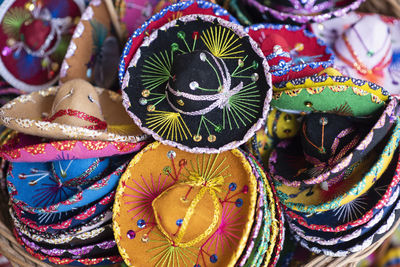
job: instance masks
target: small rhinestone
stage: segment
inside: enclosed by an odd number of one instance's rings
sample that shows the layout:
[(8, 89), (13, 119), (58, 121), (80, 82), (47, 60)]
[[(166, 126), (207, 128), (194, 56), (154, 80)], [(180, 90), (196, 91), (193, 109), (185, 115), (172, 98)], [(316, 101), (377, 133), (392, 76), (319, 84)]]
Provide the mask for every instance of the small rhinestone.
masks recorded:
[(256, 61), (253, 61), (252, 67), (254, 68), (252, 69), (257, 69), (259, 65)]
[(148, 105), (147, 108), (148, 111), (151, 112), (155, 111), (155, 106), (153, 105)]
[(234, 191), (238, 188), (237, 187), (236, 183), (232, 183), (234, 182), (230, 183), (229, 188), (230, 191)]
[(215, 126), (214, 130), (216, 131), (214, 132), (220, 133), (222, 131), (223, 127), (221, 125), (217, 125), (218, 126)]
[(201, 61), (204, 61), (202, 62), (206, 61), (207, 57), (206, 57), (205, 53), (200, 53), (200, 57)]
[(148, 234), (143, 234), (142, 238), (141, 239), (141, 240), (143, 243), (147, 243), (149, 240), (149, 238)]
[(167, 156), (170, 160), (171, 159), (176, 157), (176, 152), (172, 150), (171, 150), (167, 152)]
[(137, 226), (142, 229), (143, 228), (147, 225), (146, 224), (145, 220), (141, 219), (140, 218), (137, 222)]
[(26, 179), (27, 178), (26, 174), (22, 173), (18, 175), (18, 178), (22, 180)]
[(178, 105), (183, 106), (184, 106), (185, 103), (184, 102), (182, 99), (178, 99), (180, 100), (177, 100)]
[(235, 202), (236, 207), (241, 207), (243, 204), (243, 200), (240, 198), (238, 198)]
[(246, 194), (248, 193), (248, 187), (249, 186), (245, 185), (242, 190), (243, 193)]
[(323, 125), (324, 126), (328, 124), (328, 119), (325, 117), (321, 117), (319, 121), (320, 125)]
[(195, 135), (194, 134), (193, 139), (195, 142), (200, 142), (202, 140), (202, 136), (200, 135)]
[(176, 43), (172, 43), (171, 45), (171, 49), (173, 52), (179, 50), (179, 45)]
[(145, 104), (146, 106), (148, 102), (147, 99), (143, 98), (140, 98), (139, 101), (140, 104), (144, 106)]
[(295, 50), (298, 51), (303, 51), (304, 49), (304, 44), (302, 43), (297, 43), (295, 46)]
[(214, 135), (209, 135), (208, 138), (207, 138), (210, 143), (212, 143), (216, 141), (216, 136)]
[(258, 73), (253, 73), (251, 76), (251, 80), (254, 82), (256, 82), (259, 78), (259, 77)]
[(176, 225), (179, 227), (182, 225), (183, 221), (183, 219), (179, 219), (176, 221)]
[(142, 91), (142, 96), (144, 97), (148, 97), (150, 95), (150, 91), (146, 89)]
[(163, 168), (163, 172), (165, 175), (169, 175), (170, 174), (172, 170), (170, 166), (167, 166)]
[(199, 86), (198, 82), (194, 81), (192, 81), (189, 85), (190, 89), (192, 90), (196, 90)]
[(185, 32), (181, 31), (180, 30), (177, 34), (177, 37), (181, 39), (185, 39)]
[(241, 59), (238, 60), (238, 65), (239, 67), (243, 67), (244, 65), (244, 61)]
[(134, 239), (136, 237), (136, 233), (132, 230), (129, 230), (127, 233), (127, 237), (130, 239)]
[(216, 263), (218, 259), (217, 255), (215, 254), (214, 254), (210, 256), (210, 262), (212, 263)]

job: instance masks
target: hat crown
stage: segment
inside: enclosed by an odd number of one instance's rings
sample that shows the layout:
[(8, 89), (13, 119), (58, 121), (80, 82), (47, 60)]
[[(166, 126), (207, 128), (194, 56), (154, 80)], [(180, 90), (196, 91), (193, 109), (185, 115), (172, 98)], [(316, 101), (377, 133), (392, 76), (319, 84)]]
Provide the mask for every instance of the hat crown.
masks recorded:
[[(187, 183), (182, 183), (171, 187), (166, 190), (158, 197), (152, 203), (156, 220), (159, 228), (175, 246), (184, 247), (189, 247), (207, 239), (213, 233), (220, 223), (222, 207), (216, 194), (212, 187), (208, 187), (206, 184), (200, 185), (191, 185)], [(189, 194), (188, 193), (188, 188), (191, 187)], [(170, 209), (173, 205), (173, 210)]]
[[(168, 81), (167, 90), (168, 97), (171, 105), (182, 111), (190, 113), (204, 109), (217, 100), (215, 97), (209, 97), (220, 93), (222, 90), (224, 85), (229, 86), (224, 82), (228, 73), (224, 72), (225, 63), (220, 59), (214, 56), (207, 51), (202, 51), (198, 50), (185, 54), (179, 54), (175, 56), (171, 71), (172, 78)], [(199, 100), (196, 96), (202, 96)]]
[(94, 125), (92, 124), (100, 121), (104, 121), (103, 115), (99, 101), (99, 96), (95, 88), (89, 82), (79, 79), (75, 80), (72, 80), (62, 85), (57, 92), (52, 106), (51, 113), (48, 120), (56, 123), (79, 127), (89, 127)]
[(350, 117), (326, 113), (314, 113), (307, 115), (303, 122), (301, 133), (301, 139), (303, 150), (306, 155), (317, 159), (322, 162), (326, 162), (342, 152), (346, 145), (353, 144), (345, 150), (348, 152), (358, 143), (353, 141), (358, 139), (356, 137), (357, 135), (356, 124)]
[(350, 27), (336, 40), (334, 45), (337, 52), (343, 57), (351, 61), (357, 61), (365, 66), (367, 69), (372, 70), (377, 67), (379, 69), (392, 59), (392, 55), (391, 36), (390, 29), (386, 23), (382, 21), (380, 17), (376, 15), (369, 15), (362, 18)]

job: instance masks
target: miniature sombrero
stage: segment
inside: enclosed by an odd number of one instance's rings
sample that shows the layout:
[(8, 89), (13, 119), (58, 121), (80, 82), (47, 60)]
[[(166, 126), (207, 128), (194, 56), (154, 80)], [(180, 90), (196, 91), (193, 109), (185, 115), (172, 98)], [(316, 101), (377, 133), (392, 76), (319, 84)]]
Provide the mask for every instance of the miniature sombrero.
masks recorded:
[(80, 17), (84, 7), (84, 0), (78, 0), (57, 1), (51, 0), (33, 1), (21, 0), (5, 0), (0, 7), (0, 19), (1, 23), (0, 34), (0, 74), (8, 83), (17, 88), (26, 91), (34, 91), (46, 88), (53, 84), (57, 81), (61, 63), (66, 52), (66, 48), (72, 35), (71, 30), (75, 27), (76, 21)]
[(184, 150), (197, 153), (215, 153), (238, 147), (249, 139), (261, 126), (266, 117), (272, 90), (270, 75), (268, 71), (268, 64), (254, 41), (237, 25), (213, 16), (197, 15), (189, 15), (170, 22), (151, 34), (143, 43), (132, 60), (122, 86), (124, 105), (130, 115), (138, 126), (157, 140)]
[(290, 80), (314, 75), (333, 65), (334, 59), (333, 52), (325, 44), (322, 40), (317, 38), (314, 34), (301, 27), (288, 25), (266, 24), (256, 24), (246, 28), (246, 31), (260, 46), (268, 62), (272, 76), (272, 82), (277, 83)]
[(120, 54), (120, 45), (115, 32), (113, 30), (110, 16), (105, 1), (92, 0), (83, 14), (79, 23), (78, 23), (73, 35), (63, 62), (61, 66), (60, 79), (62, 83), (74, 79), (84, 79), (90, 82), (96, 86), (109, 89), (117, 80), (118, 67)]
[(147, 142), (139, 142), (135, 143), (114, 141), (78, 140), (62, 140), (58, 141), (54, 140), (48, 140), (35, 136), (19, 133), (8, 139), (0, 148), (0, 156), (12, 162), (44, 162), (57, 160), (76, 159), (82, 159), (98, 157), (107, 157), (132, 153), (141, 149)]
[(68, 82), (59, 87), (54, 87), (18, 97), (0, 108), (0, 122), (6, 126), (13, 129), (27, 134), (55, 139), (93, 140), (110, 141), (121, 141), (136, 142), (143, 141), (146, 136), (134, 125), (121, 104), (122, 100), (120, 95), (110, 90), (94, 87), (84, 80), (76, 79)]
[(279, 21), (292, 22), (300, 24), (312, 22), (319, 22), (328, 20), (334, 17), (341, 17), (350, 11), (357, 9), (364, 0), (345, 0), (341, 1), (331, 0), (279, 0), (275, 1), (259, 0), (245, 0), (249, 5), (258, 9), (258, 11), (266, 16), (271, 16)]
[[(389, 97), (389, 93), (385, 89), (380, 86), (365, 80), (361, 80), (349, 77), (337, 75), (333, 76), (323, 73), (316, 76), (294, 79), (290, 81), (274, 84), (273, 98), (271, 101), (271, 106), (287, 112), (298, 113), (321, 112), (326, 112), (345, 113), (352, 116), (359, 117), (364, 117), (374, 113), (384, 106)], [(329, 68), (328, 71), (336, 71)]]
[[(274, 182), (278, 195), (282, 204), (293, 210), (311, 214), (334, 209), (348, 203), (366, 193), (383, 174), (387, 169), (390, 163), (396, 156), (396, 149), (398, 145), (400, 134), (400, 125), (397, 120), (395, 127), (381, 143), (362, 160), (357, 164), (350, 166), (348, 169), (350, 173), (342, 183), (342, 187), (338, 192), (329, 194), (324, 194), (324, 188), (320, 185), (305, 187), (293, 187), (287, 186), (275, 179)], [(329, 197), (327, 200), (324, 195)]]
[[(341, 180), (345, 179), (347, 168), (359, 161), (373, 149), (385, 137), (392, 127), (395, 122), (399, 107), (397, 99), (393, 99), (387, 106), (385, 110), (381, 113), (378, 119), (374, 120), (377, 114), (366, 121), (347, 116), (328, 113), (321, 113), (317, 112), (306, 115), (300, 128), (300, 135), (294, 138), (281, 141), (271, 153), (269, 160), (269, 167), (271, 176), (289, 186), (298, 187), (302, 185), (307, 185), (318, 184), (327, 181), (326, 188)], [(371, 126), (371, 118), (375, 124)]]
[[(383, 210), (392, 205), (395, 200), (399, 197), (400, 191), (400, 187), (398, 186), (400, 179), (399, 170), (400, 172), (400, 162), (396, 154), (388, 168), (371, 188), (366, 193), (347, 203), (334, 209), (316, 213), (311, 216), (307, 213), (304, 213), (287, 209), (286, 212), (287, 216), (294, 220), (294, 223), (299, 225), (300, 228), (309, 229), (315, 232), (333, 233), (343, 232), (360, 226), (370, 221), (375, 217), (382, 215)], [(340, 192), (340, 186), (338, 186), (336, 190)]]
[(331, 20), (318, 24), (312, 24), (311, 27), (314, 33), (320, 38), (324, 40), (334, 51), (336, 56), (335, 63), (335, 67), (345, 75), (371, 81), (383, 87), (392, 94), (399, 94), (400, 72), (400, 21), (394, 18), (382, 16), (375, 14), (363, 14), (354, 12), (342, 18)]
[[(121, 254), (127, 264), (140, 266), (177, 265), (204, 266), (208, 265), (219, 266), (231, 266), (235, 264), (244, 250), (254, 219), (257, 196), (257, 183), (249, 163), (242, 153), (236, 149), (218, 154), (193, 154), (175, 149), (156, 142), (148, 146), (133, 158), (122, 178), (118, 187), (113, 212), (113, 223), (115, 238)], [(152, 164), (153, 160), (157, 159), (157, 165)]]
[(117, 156), (111, 159), (105, 158), (101, 159), (97, 158), (89, 159), (56, 161), (44, 163), (11, 163), (7, 178), (7, 182), (11, 201), (27, 212), (39, 214), (56, 213), (71, 211), (91, 205), (113, 191), (118, 183), (119, 178), (125, 170), (126, 164), (122, 163), (125, 159)]
[(121, 256), (117, 254), (111, 255), (106, 255), (98, 257), (92, 258), (87, 258), (83, 257), (81, 258), (78, 256), (67, 258), (47, 255), (41, 252), (37, 251), (38, 246), (31, 242), (29, 242), (25, 237), (24, 239), (19, 235), (18, 231), (14, 229), (14, 234), (18, 243), (25, 248), (25, 249), (30, 255), (43, 261), (51, 263), (51, 264), (64, 265), (89, 266), (87, 265), (104, 265), (117, 263), (122, 261)]
[(397, 200), (396, 204), (388, 216), (386, 216), (376, 225), (370, 228), (369, 231), (358, 237), (343, 243), (327, 246), (329, 245), (324, 246), (314, 242), (310, 242), (300, 238), (297, 234), (294, 235), (296, 239), (300, 241), (300, 244), (313, 252), (317, 254), (324, 254), (330, 256), (337, 257), (341, 257), (357, 252), (361, 251), (365, 249), (383, 238), (387, 238), (386, 235), (394, 230), (400, 223), (400, 201)]
[(219, 17), (232, 22), (238, 23), (236, 19), (220, 6), (208, 1), (199, 0), (197, 1), (190, 0), (192, 1), (181, 1), (175, 4), (166, 7), (158, 13), (155, 14), (133, 33), (126, 44), (122, 54), (119, 69), (119, 79), (121, 84), (122, 82), (129, 64), (135, 54), (145, 38), (151, 33), (170, 21), (186, 15), (196, 14), (211, 15)]

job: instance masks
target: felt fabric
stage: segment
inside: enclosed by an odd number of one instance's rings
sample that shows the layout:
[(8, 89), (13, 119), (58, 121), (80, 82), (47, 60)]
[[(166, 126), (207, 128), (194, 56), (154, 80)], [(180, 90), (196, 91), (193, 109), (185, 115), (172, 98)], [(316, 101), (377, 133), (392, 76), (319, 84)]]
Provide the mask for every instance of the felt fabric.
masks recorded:
[[(400, 214), (400, 199), (398, 199), (395, 206), (390, 213), (386, 217), (382, 218), (381, 222), (374, 226), (368, 231), (363, 235), (362, 235), (357, 238), (353, 239), (348, 242), (344, 242), (340, 244), (336, 244), (332, 246), (323, 246), (316, 243), (306, 241), (303, 239), (299, 242), (302, 246), (307, 248), (313, 252), (318, 254), (322, 253), (328, 256), (342, 257), (347, 255), (353, 253), (360, 251), (368, 247), (378, 241), (386, 235), (393, 227), (397, 227), (398, 225)], [(301, 239), (296, 235), (294, 235), (297, 240)]]
[(46, 88), (53, 84), (57, 81), (61, 63), (66, 51), (66, 47), (71, 37), (72, 30), (75, 26), (74, 21), (80, 17), (84, 7), (84, 0), (74, 0), (62, 1), (44, 0), (37, 4), (24, 0), (7, 0), (2, 3), (0, 9), (0, 19), (1, 23), (0, 34), (0, 49), (2, 52), (0, 55), (0, 75), (10, 84), (16, 88), (29, 92)]
[(75, 246), (82, 246), (85, 244), (97, 243), (102, 241), (111, 239), (113, 235), (112, 228), (110, 222), (104, 225), (98, 226), (93, 229), (88, 228), (88, 230), (83, 232), (77, 233), (71, 233), (65, 232), (57, 234), (52, 234), (46, 233), (36, 232), (26, 226), (13, 217), (13, 214), (11, 214), (14, 224), (16, 230), (39, 245), (45, 248), (50, 248), (67, 249), (71, 248)]
[[(218, 154), (194, 154), (174, 149), (156, 142), (148, 146), (134, 157), (120, 181), (113, 210), (114, 214), (113, 219), (114, 234), (121, 254), (128, 265), (136, 264), (140, 266), (150, 265), (156, 265), (162, 261), (164, 255), (173, 248), (174, 252), (164, 264), (180, 264), (187, 263), (204, 265), (227, 266), (235, 264), (245, 248), (254, 218), (257, 196), (257, 183), (249, 163), (239, 150), (233, 150)], [(164, 200), (174, 203), (174, 210)], [(226, 237), (230, 234), (234, 235), (234, 241)], [(157, 165), (154, 165), (154, 158), (157, 158)], [(158, 215), (164, 215), (162, 222)], [(143, 198), (140, 202), (137, 198)]]
[[(39, 163), (12, 163), (7, 179), (9, 193), (12, 202), (16, 204), (24, 210), (31, 213), (41, 214), (65, 212), (81, 208), (103, 197), (111, 192), (116, 186), (122, 174), (125, 170), (127, 163), (123, 163), (121, 159), (116, 159), (110, 165), (108, 170), (103, 173), (101, 168), (96, 168), (90, 175), (96, 177), (96, 181), (91, 181), (85, 186), (80, 186), (81, 178), (87, 176), (93, 167), (93, 163), (84, 165), (74, 164), (80, 168), (89, 166), (88, 171), (83, 173), (79, 172), (79, 176), (70, 175), (76, 180), (70, 184), (61, 180), (59, 181), (51, 168), (50, 164), (43, 165)], [(34, 190), (34, 196), (26, 196), (30, 190)], [(62, 172), (66, 173), (67, 171), (60, 168)], [(42, 185), (38, 180), (44, 181)], [(20, 181), (25, 180), (27, 178), (31, 181)], [(61, 163), (57, 162), (56, 165)]]
[[(274, 180), (274, 184), (277, 190), (281, 203), (293, 210), (312, 214), (318, 212), (334, 209), (351, 201), (367, 192), (386, 170), (395, 154), (400, 134), (400, 125), (397, 119), (394, 128), (382, 142), (383, 149), (376, 149), (371, 152), (366, 159), (361, 161), (357, 167), (352, 172), (348, 178), (346, 183), (343, 183), (343, 188), (340, 188), (340, 194), (336, 194), (333, 198), (326, 199), (322, 198), (324, 190), (319, 187), (314, 187), (314, 194), (307, 194), (308, 190), (286, 186), (281, 182)], [(362, 178), (359, 177), (362, 173)], [(327, 195), (332, 197), (332, 194)]]
[[(123, 103), (129, 114), (144, 132), (150, 134), (157, 140), (184, 150), (197, 153), (215, 153), (238, 147), (249, 139), (255, 131), (259, 129), (266, 116), (269, 105), (271, 91), (271, 83), (266, 60), (252, 39), (237, 25), (213, 16), (189, 15), (164, 25), (161, 30), (153, 32), (140, 48), (131, 62), (122, 87), (124, 99)], [(166, 45), (167, 39), (170, 45)]]
[(119, 255), (115, 255), (96, 258), (84, 258), (76, 259), (66, 258), (62, 258), (51, 256), (46, 255), (39, 252), (35, 252), (34, 249), (24, 242), (14, 229), (14, 234), (19, 244), (25, 248), (25, 249), (30, 255), (43, 261), (46, 261), (52, 264), (63, 265), (87, 266), (90, 265), (99, 265), (112, 264), (117, 263), (122, 261), (122, 259)]
[(346, 231), (367, 223), (383, 209), (388, 206), (390, 202), (398, 198), (400, 189), (398, 185), (400, 180), (399, 173), (400, 167), (399, 152), (397, 151), (395, 156), (385, 172), (383, 173), (381, 178), (363, 195), (337, 208), (314, 214), (311, 216), (306, 216), (309, 214), (287, 209), (286, 212), (287, 216), (294, 220), (302, 228), (309, 229), (314, 231), (334, 233)]
[(17, 131), (27, 134), (56, 139), (67, 140), (71, 139), (76, 140), (124, 141), (133, 142), (139, 142), (144, 140), (147, 136), (142, 133), (137, 126), (133, 124), (121, 105), (121, 95), (103, 88), (94, 87), (84, 80), (76, 79), (68, 82), (58, 87), (53, 87), (16, 98), (0, 108), (0, 122), (6, 126)]
[(159, 12), (155, 14), (134, 32), (125, 45), (121, 58), (119, 69), (119, 77), (120, 83), (122, 83), (126, 73), (126, 71), (134, 55), (142, 44), (146, 36), (170, 21), (182, 16), (193, 14), (213, 15), (232, 22), (238, 23), (236, 19), (232, 16), (224, 9), (219, 6), (208, 1), (199, 0), (197, 1), (182, 1), (166, 7)]
[(329, 0), (317, 1), (287, 0), (270, 1), (260, 0), (246, 0), (247, 4), (256, 8), (259, 12), (265, 16), (271, 16), (280, 21), (300, 24), (312, 22), (320, 22), (328, 20), (335, 17), (340, 17), (353, 10), (357, 9), (364, 0), (353, 0), (333, 1)]
[(336, 56), (335, 63), (335, 67), (345, 75), (371, 81), (383, 87), (392, 94), (399, 94), (400, 92), (398, 85), (400, 81), (400, 66), (399, 62), (400, 44), (400, 29), (399, 20), (391, 17), (381, 16), (377, 14), (369, 14), (353, 12), (344, 17), (331, 20), (318, 24), (312, 24), (310, 27), (315, 34), (326, 42), (333, 50)]
[(288, 25), (266, 24), (255, 24), (245, 29), (248, 33), (260, 46), (268, 62), (271, 69), (272, 79), (272, 84), (285, 81), (314, 75), (329, 67), (333, 66), (334, 60), (334, 56), (332, 51), (322, 40), (317, 38), (314, 34), (301, 27)]
[(138, 151), (144, 146), (146, 145), (146, 142), (139, 142), (135, 143), (114, 141), (110, 142), (106, 141), (74, 140), (66, 140), (60, 141), (44, 139), (39, 137), (18, 133), (9, 138), (0, 148), (0, 155), (8, 161), (13, 162), (46, 162), (58, 160), (77, 159), (84, 159), (96, 157), (112, 157), (110, 156), (129, 154)]
[[(373, 126), (369, 126), (368, 123), (359, 123), (355, 118), (326, 113), (313, 113), (306, 115), (302, 125), (301, 134), (294, 138), (281, 141), (271, 153), (269, 160), (269, 167), (271, 175), (274, 179), (281, 181), (288, 186), (312, 185), (327, 181), (328, 186), (343, 179), (346, 175), (347, 167), (351, 166), (362, 159), (366, 155), (385, 137), (392, 127), (395, 122), (395, 117), (398, 112), (399, 105), (397, 99), (392, 99)], [(365, 129), (370, 129), (367, 133)]]
[(316, 76), (301, 78), (274, 85), (273, 99), (271, 101), (271, 106), (285, 111), (294, 113), (319, 111), (320, 112), (329, 112), (342, 110), (347, 111), (350, 115), (358, 117), (368, 116), (379, 110), (385, 103), (388, 99), (389, 93), (381, 87), (365, 80), (360, 80), (353, 78), (342, 76), (331, 76), (324, 74)]
[[(70, 160), (63, 160), (46, 163), (11, 163), (7, 178), (8, 183), (13, 185), (13, 190), (18, 193), (13, 193), (12, 196), (15, 200), (23, 202), (32, 207), (44, 207), (65, 201), (73, 195), (78, 193), (79, 191), (84, 190), (90, 185), (100, 180), (110, 172), (111, 163), (109, 158), (90, 158), (92, 159)], [(27, 194), (27, 192), (33, 192), (33, 194)]]
[(78, 23), (68, 47), (67, 53), (61, 66), (60, 79), (61, 83), (74, 79), (84, 79), (99, 87), (110, 89), (117, 79), (118, 68), (120, 53), (120, 44), (112, 27), (111, 20), (107, 7), (104, 1), (96, 0), (92, 0), (82, 16), (81, 21)]
[[(12, 207), (18, 218), (22, 222), (27, 225), (31, 228), (38, 231), (45, 232), (56, 232), (60, 229), (64, 229), (69, 227), (73, 227), (92, 220), (96, 216), (101, 214), (109, 209), (113, 201), (115, 194), (115, 190), (100, 199), (96, 199), (94, 203), (91, 203), (80, 208), (63, 212), (34, 213), (26, 212), (19, 206), (14, 204)], [(71, 231), (75, 228), (72, 228)]]
[(399, 195), (397, 190), (395, 195), (391, 196), (389, 201), (386, 206), (382, 207), (370, 220), (363, 224), (350, 229), (338, 232), (331, 232), (317, 231), (311, 230), (302, 226), (298, 224), (294, 221), (290, 221), (290, 227), (300, 236), (304, 239), (311, 242), (315, 242), (324, 245), (332, 245), (339, 244), (344, 242), (348, 242), (366, 233), (373, 227), (377, 224), (391, 212), (396, 204), (398, 199)]
[[(14, 205), (12, 206), (12, 210), (14, 218), (19, 221), (23, 224), (26, 225), (28, 230), (36, 231), (34, 232), (39, 233), (59, 234), (66, 231), (71, 234), (78, 234), (102, 225), (112, 217), (112, 211), (110, 211), (111, 203), (113, 201), (109, 201), (108, 205), (105, 210), (98, 208), (98, 205), (94, 205), (88, 210), (73, 217), (63, 221), (58, 220), (58, 223), (44, 225), (40, 225), (36, 222), (25, 216), (25, 212), (21, 209)], [(103, 203), (101, 205), (105, 206), (106, 205), (103, 200), (99, 200)]]

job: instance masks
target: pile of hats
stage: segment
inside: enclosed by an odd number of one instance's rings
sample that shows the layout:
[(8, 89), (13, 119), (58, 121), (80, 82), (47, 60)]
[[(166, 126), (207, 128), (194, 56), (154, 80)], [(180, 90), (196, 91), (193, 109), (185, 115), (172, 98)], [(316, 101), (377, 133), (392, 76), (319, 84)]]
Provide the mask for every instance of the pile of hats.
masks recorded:
[(51, 264), (100, 265), (124, 262), (130, 266), (287, 266), (297, 249), (296, 242), (313, 253), (336, 257), (367, 251), (387, 238), (400, 223), (400, 96), (398, 50), (400, 46), (398, 21), (392, 18), (354, 13), (341, 19), (344, 14), (357, 8), (362, 1), (245, 0), (219, 1), (222, 5), (234, 11), (238, 20), (217, 4), (201, 0), (184, 1), (173, 4), (169, 1), (95, 0), (4, 0), (0, 6), (0, 76), (0, 123), (0, 189), (8, 193), (10, 218), (15, 239), (32, 256)]
[[(133, 153), (145, 145), (143, 135), (112, 133), (106, 133), (105, 126), (109, 129), (129, 118), (122, 108), (120, 95), (107, 89), (96, 88), (82, 80), (72, 80), (63, 85), (21, 96), (6, 104), (2, 109), (2, 122), (17, 131), (3, 131), (1, 154), (8, 162), (6, 177), (11, 206), (10, 212), (14, 226), (14, 233), (19, 243), (24, 246), (29, 253), (37, 258), (58, 264), (94, 264), (121, 261), (113, 235), (111, 218), (113, 201), (117, 185)], [(139, 133), (139, 129), (131, 129)], [(124, 142), (118, 139), (129, 140)], [(49, 114), (43, 119), (44, 114)]]

